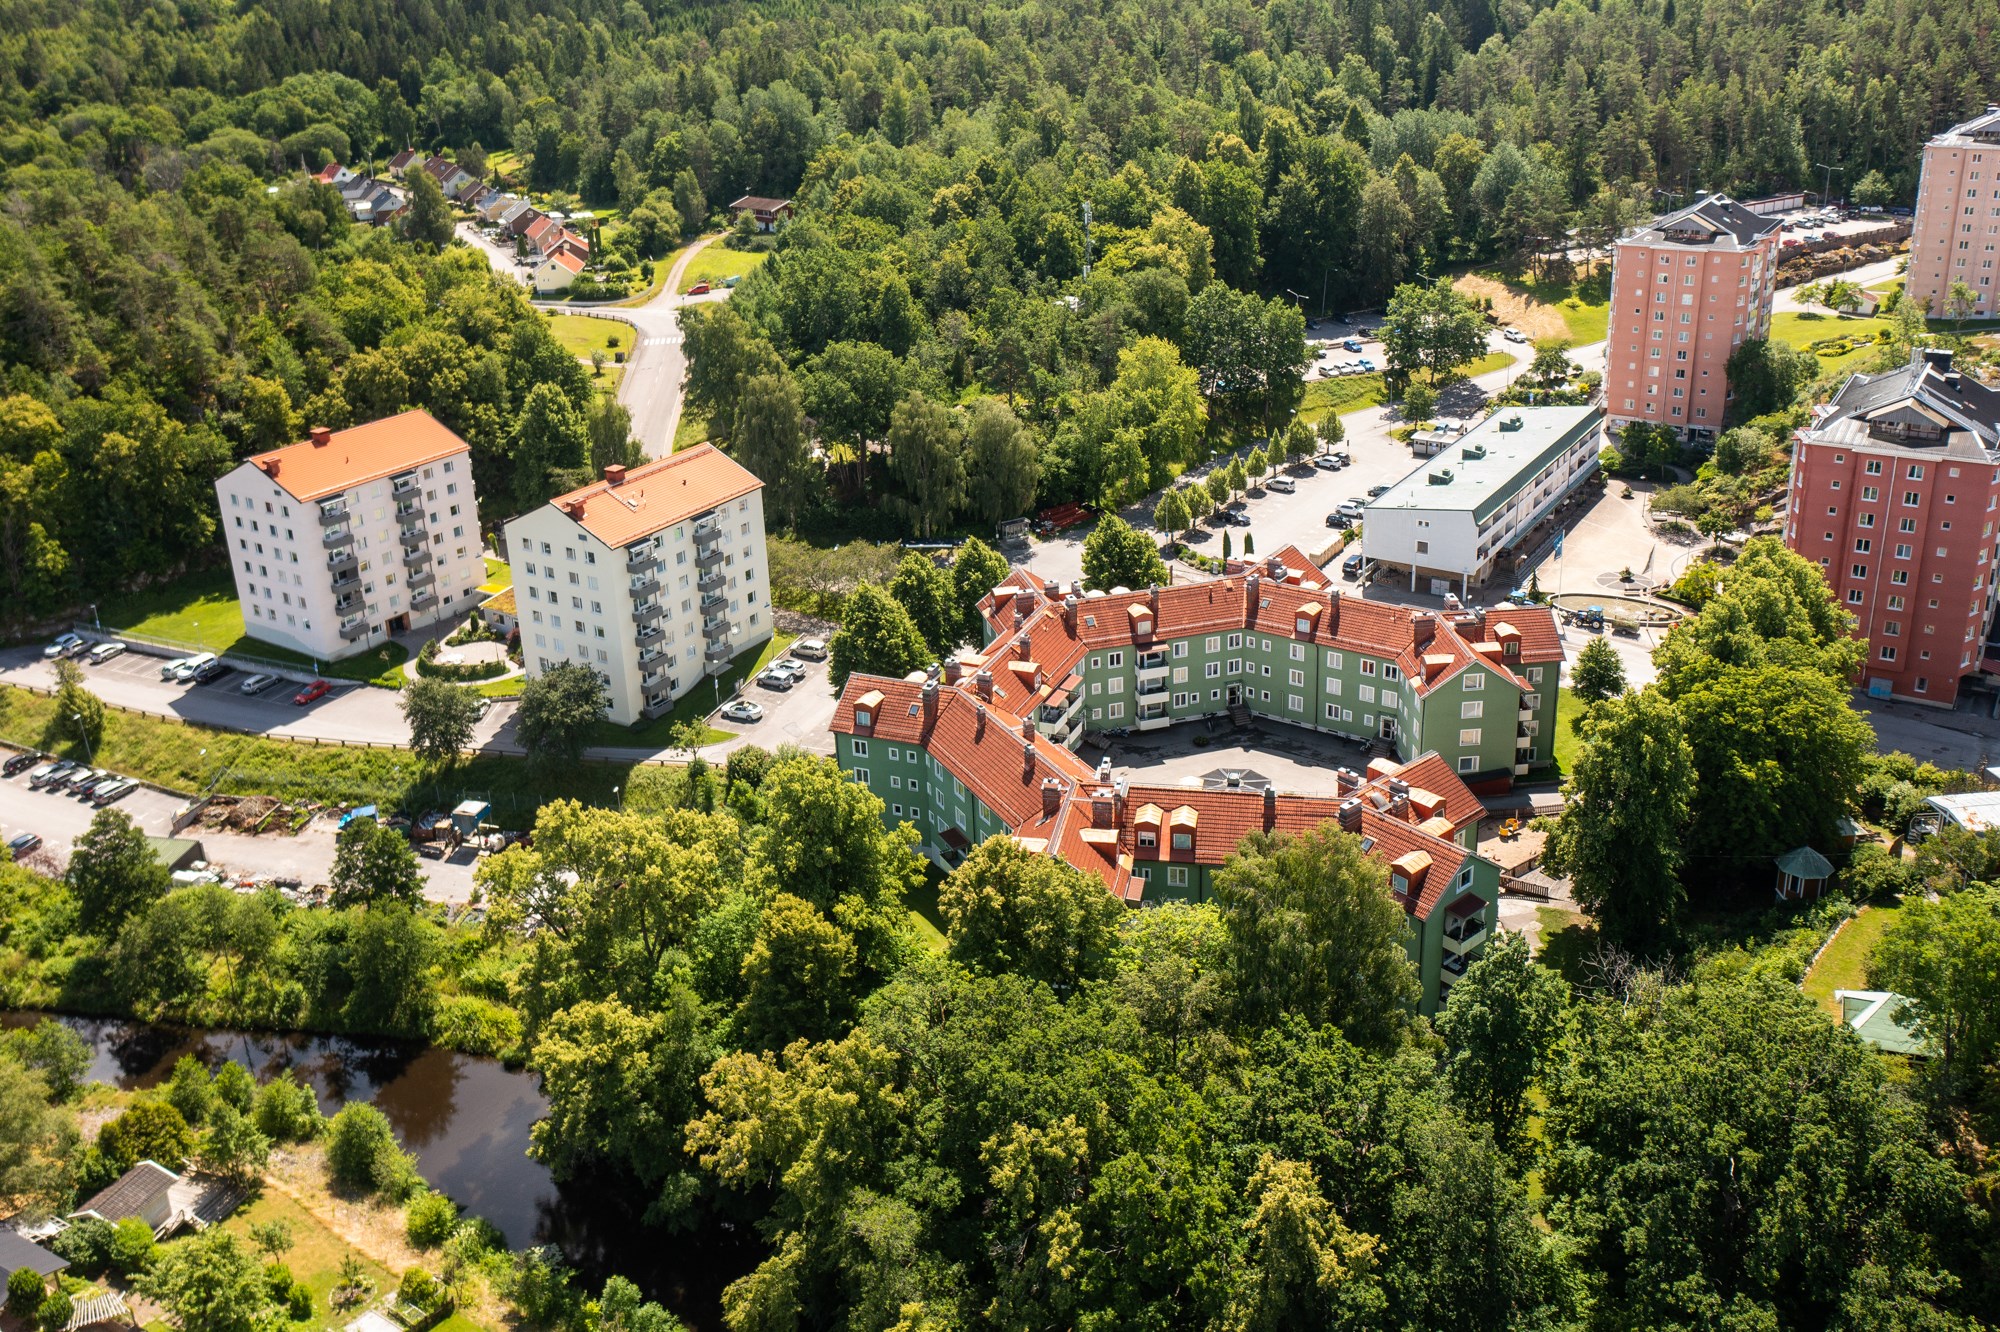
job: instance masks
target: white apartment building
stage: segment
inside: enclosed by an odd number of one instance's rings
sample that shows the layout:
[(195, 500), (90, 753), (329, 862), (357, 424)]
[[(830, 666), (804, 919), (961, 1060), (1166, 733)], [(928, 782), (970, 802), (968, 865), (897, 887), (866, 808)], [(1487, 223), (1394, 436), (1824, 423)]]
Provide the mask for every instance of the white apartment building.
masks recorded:
[(222, 526), (248, 635), (323, 661), (354, 655), (398, 633), (447, 620), (476, 606), (485, 572), (468, 444), (425, 411), (415, 410), (341, 431), (314, 426), (307, 441), (251, 457), (215, 482)]
[(1549, 536), (1544, 520), (1596, 470), (1602, 443), (1603, 411), (1593, 406), (1503, 407), (1368, 504), (1363, 518), (1367, 555), (1374, 563), (1407, 572), (1410, 588), (1440, 595), (1451, 590), (1470, 596), (1470, 589), (1495, 576), (1512, 578), (1514, 557), (1529, 554)]
[(603, 480), (561, 496), (505, 524), (527, 675), (533, 678), (566, 660), (591, 665), (607, 683), (611, 721), (625, 725), (665, 714), (678, 699), (726, 670), (737, 655), (769, 638), (774, 630), (762, 505), (762, 481), (709, 444), (634, 467), (607, 466)]

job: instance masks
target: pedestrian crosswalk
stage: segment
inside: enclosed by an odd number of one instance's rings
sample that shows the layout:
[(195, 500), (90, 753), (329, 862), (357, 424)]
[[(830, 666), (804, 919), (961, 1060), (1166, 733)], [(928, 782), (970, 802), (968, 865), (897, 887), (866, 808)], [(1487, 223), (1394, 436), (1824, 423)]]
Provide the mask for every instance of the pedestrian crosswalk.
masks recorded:
[(677, 331), (669, 334), (649, 336), (640, 340), (639, 346), (678, 345), (683, 341), (683, 335)]

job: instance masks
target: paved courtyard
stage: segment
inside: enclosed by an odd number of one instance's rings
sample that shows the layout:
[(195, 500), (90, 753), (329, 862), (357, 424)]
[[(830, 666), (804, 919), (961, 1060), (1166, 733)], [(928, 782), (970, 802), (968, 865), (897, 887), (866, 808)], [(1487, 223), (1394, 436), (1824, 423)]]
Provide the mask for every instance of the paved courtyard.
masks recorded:
[(1367, 752), (1359, 742), (1261, 718), (1239, 731), (1225, 717), (1182, 723), (1166, 729), (1111, 740), (1108, 750), (1086, 743), (1079, 754), (1087, 762), (1096, 763), (1109, 754), (1113, 776), (1150, 784), (1200, 787), (1208, 775), (1228, 771), (1252, 774), (1257, 785), (1272, 785), (1281, 791), (1305, 793), (1332, 792), (1334, 771), (1342, 767), (1366, 768)]

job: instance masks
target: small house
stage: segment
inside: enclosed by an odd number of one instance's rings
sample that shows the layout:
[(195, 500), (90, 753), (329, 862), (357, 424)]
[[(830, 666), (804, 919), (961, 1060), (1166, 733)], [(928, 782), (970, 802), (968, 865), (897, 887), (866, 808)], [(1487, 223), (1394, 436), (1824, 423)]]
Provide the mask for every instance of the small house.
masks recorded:
[(584, 261), (569, 250), (565, 249), (551, 254), (533, 270), (532, 284), (537, 295), (550, 295), (567, 289), (583, 271)]
[(486, 624), (496, 632), (504, 635), (509, 634), (519, 627), (515, 588), (509, 586), (494, 594), (481, 604), (480, 613)]
[(400, 178), (413, 168), (422, 169), (429, 159), (427, 155), (419, 150), (406, 147), (391, 158), (388, 165), (389, 172)]
[(1833, 866), (1824, 856), (1808, 846), (1801, 846), (1776, 859), (1777, 870), (1776, 895), (1779, 901), (1818, 899), (1833, 872)]
[(11, 1228), (0, 1227), (0, 1288), (4, 1288), (15, 1271), (32, 1270), (45, 1280), (59, 1274), (68, 1268), (68, 1262), (42, 1246), (27, 1239)]
[(752, 216), (759, 232), (770, 233), (780, 230), (793, 215), (793, 205), (790, 200), (745, 195), (727, 206), (732, 220), (746, 213)]
[(157, 1232), (168, 1223), (172, 1209), (170, 1190), (181, 1177), (149, 1159), (136, 1164), (115, 1182), (88, 1200), (71, 1217), (94, 1217), (114, 1223), (132, 1216), (143, 1220)]
[(1928, 1042), (1915, 1029), (1914, 1002), (1892, 991), (1835, 990), (1835, 999), (1840, 1005), (1842, 1022), (1868, 1043), (1888, 1053), (1919, 1055), (1929, 1054)]

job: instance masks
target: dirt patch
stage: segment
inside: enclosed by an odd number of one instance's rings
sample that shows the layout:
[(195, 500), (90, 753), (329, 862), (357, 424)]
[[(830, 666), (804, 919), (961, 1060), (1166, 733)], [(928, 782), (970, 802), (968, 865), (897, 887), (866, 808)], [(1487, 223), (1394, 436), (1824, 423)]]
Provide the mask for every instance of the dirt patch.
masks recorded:
[(1470, 274), (1458, 278), (1452, 286), (1462, 294), (1492, 301), (1492, 308), (1500, 323), (1518, 328), (1532, 340), (1559, 339), (1569, 337), (1568, 325), (1558, 308), (1540, 301), (1525, 292), (1493, 279)]

